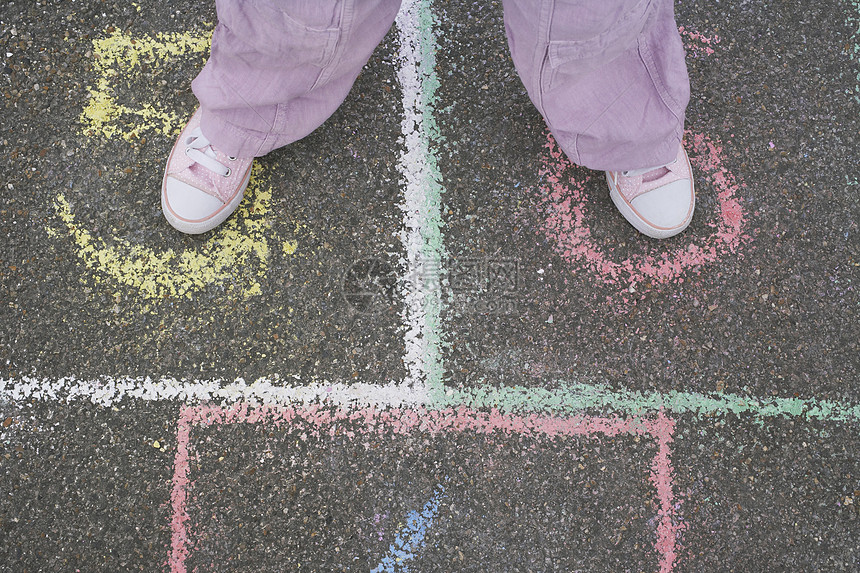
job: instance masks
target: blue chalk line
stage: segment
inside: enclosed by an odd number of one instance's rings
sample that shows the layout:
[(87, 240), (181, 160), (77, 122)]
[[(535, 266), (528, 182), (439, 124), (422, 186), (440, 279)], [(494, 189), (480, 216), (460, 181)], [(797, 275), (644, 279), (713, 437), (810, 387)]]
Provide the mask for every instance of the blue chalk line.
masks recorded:
[(417, 552), (425, 546), (425, 536), (438, 513), (440, 500), (444, 497), (444, 487), (440, 484), (435, 488), (433, 497), (424, 505), (421, 511), (411, 511), (407, 513), (405, 526), (399, 531), (394, 542), (389, 548), (389, 552), (370, 573), (409, 573), (407, 562), (415, 558)]

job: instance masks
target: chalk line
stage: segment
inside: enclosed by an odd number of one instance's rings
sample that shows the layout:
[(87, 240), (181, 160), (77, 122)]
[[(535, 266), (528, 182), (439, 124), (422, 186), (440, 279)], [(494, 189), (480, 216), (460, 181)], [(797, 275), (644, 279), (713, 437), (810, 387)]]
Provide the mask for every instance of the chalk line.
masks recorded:
[[(350, 438), (360, 434), (404, 435), (419, 431), (434, 434), (453, 432), (482, 434), (499, 433), (537, 437), (552, 440), (558, 437), (582, 437), (630, 435), (650, 438), (658, 449), (648, 472), (648, 479), (654, 487), (657, 503), (657, 527), (654, 549), (658, 557), (660, 573), (671, 573), (678, 560), (677, 547), (678, 535), (685, 526), (677, 521), (679, 500), (673, 492), (674, 472), (670, 451), (676, 422), (660, 413), (653, 417), (572, 416), (563, 418), (533, 414), (525, 415), (504, 414), (497, 411), (481, 412), (464, 407), (441, 410), (411, 409), (340, 408), (335, 411), (317, 407), (288, 407), (274, 406), (252, 407), (246, 403), (237, 403), (229, 407), (213, 405), (183, 406), (179, 415), (171, 504), (173, 512), (171, 521), (172, 539), (168, 562), (171, 573), (187, 573), (186, 563), (194, 548), (193, 525), (188, 505), (189, 499), (193, 499), (193, 460), (195, 455), (191, 430), (196, 427), (214, 427), (233, 424), (273, 424), (282, 428), (287, 425), (294, 430), (313, 436), (334, 436), (342, 433)], [(395, 555), (406, 556), (417, 547), (415, 532), (420, 534), (421, 542), (428, 526), (426, 515), (423, 524), (417, 521), (407, 528), (407, 536), (398, 538), (403, 543), (391, 545)], [(386, 568), (381, 571), (397, 571)]]
[(126, 400), (188, 404), (213, 402), (218, 403), (248, 402), (254, 404), (306, 404), (321, 403), (334, 406), (353, 405), (392, 407), (425, 405), (427, 399), (424, 390), (403, 382), (391, 382), (384, 384), (356, 383), (352, 384), (315, 382), (305, 385), (292, 385), (279, 378), (258, 379), (250, 383), (240, 378), (233, 381), (214, 380), (190, 381), (171, 378), (153, 379), (148, 377), (134, 378), (118, 378), (106, 377), (90, 380), (79, 380), (73, 377), (50, 379), (27, 377), (18, 381), (0, 379), (0, 400), (22, 403), (34, 400), (61, 402), (89, 401), (94, 404), (107, 407), (118, 405)]
[(406, 381), (417, 388), (438, 387), (441, 383), (444, 371), (441, 346), (442, 338), (440, 319), (442, 300), (440, 280), (444, 275), (443, 262), (446, 257), (442, 238), (441, 197), (444, 190), (433, 148), (441, 138), (434, 116), (435, 93), (439, 83), (435, 70), (435, 53), (434, 22), (429, 0), (405, 1), (396, 19), (400, 45), (397, 76), (403, 93), (403, 116), (401, 124), (404, 147), (398, 166), (404, 185), (404, 199), (400, 206), (404, 215), (404, 229), (401, 234), (408, 280), (402, 281), (404, 300), (402, 319), (406, 326), (404, 336), (405, 347), (404, 360), (407, 370)]
[(406, 562), (413, 560), (418, 552), (425, 546), (425, 537), (438, 513), (441, 499), (445, 497), (443, 484), (438, 484), (432, 497), (423, 507), (420, 512), (415, 510), (409, 512), (406, 517), (406, 524), (397, 534), (395, 541), (390, 545), (389, 552), (370, 573), (395, 573), (399, 571), (409, 571)]
[(463, 403), (472, 408), (496, 408), (506, 412), (548, 412), (564, 415), (591, 409), (628, 415), (642, 415), (658, 412), (677, 414), (693, 414), (699, 417), (731, 414), (754, 418), (758, 423), (774, 417), (795, 417), (809, 421), (816, 420), (847, 423), (860, 421), (860, 405), (815, 398), (760, 398), (737, 394), (685, 392), (676, 391), (662, 392), (645, 392), (623, 389), (614, 389), (602, 384), (570, 383), (555, 380), (553, 389), (530, 387), (481, 385), (470, 388), (449, 388), (432, 403), (434, 408), (454, 407)]
[(312, 382), (306, 385), (291, 384), (297, 377), (260, 378), (250, 383), (242, 379), (190, 381), (170, 378), (154, 379), (148, 377), (104, 378), (85, 380), (68, 377), (56, 379), (26, 377), (20, 380), (0, 379), (0, 400), (22, 404), (34, 401), (72, 402), (85, 401), (108, 407), (132, 400), (185, 404), (246, 402), (263, 405), (317, 404), (327, 406), (367, 406), (390, 408), (423, 406), (435, 410), (450, 408), (494, 409), (510, 413), (543, 413), (557, 415), (570, 415), (589, 410), (632, 416), (650, 415), (661, 412), (679, 415), (692, 414), (701, 417), (732, 414), (762, 422), (775, 416), (844, 423), (860, 422), (860, 405), (812, 397), (800, 398), (761, 398), (737, 394), (685, 392), (642, 392), (624, 389), (614, 389), (605, 384), (552, 381), (553, 388), (506, 386), (483, 384), (468, 388), (449, 387), (429, 394), (424, 387), (407, 382), (389, 382), (384, 384)]

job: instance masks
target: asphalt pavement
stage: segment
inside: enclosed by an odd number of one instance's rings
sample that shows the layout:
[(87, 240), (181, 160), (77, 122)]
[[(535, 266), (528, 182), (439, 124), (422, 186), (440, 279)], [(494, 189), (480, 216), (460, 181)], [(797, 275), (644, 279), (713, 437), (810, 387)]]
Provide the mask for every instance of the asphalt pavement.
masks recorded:
[(570, 164), (558, 149), (515, 73), (506, 47), (500, 2), (408, 1), (341, 108), (313, 135), (258, 160), (245, 201), (229, 223), (198, 238), (179, 234), (162, 218), (159, 196), (165, 158), (196, 103), (189, 84), (207, 58), (215, 3), (7, 0), (0, 7), (0, 555), (1, 571), (308, 571), (669, 572), (860, 571), (860, 294), (860, 161), (860, 5), (854, 0), (762, 2), (678, 1), (676, 7), (692, 84), (685, 142), (696, 175), (697, 211), (687, 232), (662, 242), (641, 237), (614, 209), (602, 174)]

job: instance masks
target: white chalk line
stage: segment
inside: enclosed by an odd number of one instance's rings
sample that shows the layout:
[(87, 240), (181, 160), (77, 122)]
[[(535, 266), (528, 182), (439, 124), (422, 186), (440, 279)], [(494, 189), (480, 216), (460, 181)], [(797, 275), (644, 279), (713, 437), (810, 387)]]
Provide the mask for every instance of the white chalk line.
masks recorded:
[(421, 18), (429, 20), (429, 3), (422, 0), (411, 0), (404, 3), (396, 19), (400, 46), (397, 75), (403, 94), (403, 116), (401, 123), (403, 150), (398, 165), (404, 184), (402, 208), (404, 219), (404, 229), (401, 234), (408, 280), (402, 281), (404, 305), (401, 315), (404, 326), (404, 363), (407, 370), (406, 381), (415, 387), (428, 389), (441, 378), (442, 367), (438, 326), (442, 300), (439, 282), (444, 256), (439, 225), (441, 209), (437, 198), (441, 192), (440, 177), (434, 168), (435, 161), (431, 161), (433, 132), (432, 121), (432, 88), (427, 92), (427, 86), (435, 77), (434, 41), (430, 43), (422, 34), (433, 32), (431, 27), (422, 31)]
[(277, 377), (256, 380), (250, 384), (241, 379), (226, 383), (220, 380), (202, 381), (167, 378), (161, 379), (105, 376), (95, 380), (80, 380), (74, 377), (48, 378), (31, 376), (16, 380), (0, 379), (0, 399), (19, 403), (34, 400), (72, 401), (82, 399), (105, 406), (111, 406), (124, 400), (200, 402), (219, 401), (246, 401), (263, 404), (284, 404), (322, 402), (334, 405), (346, 404), (387, 407), (426, 405), (429, 401), (426, 380), (438, 368), (432, 331), (439, 318), (432, 313), (438, 307), (428, 303), (428, 298), (442, 298), (436, 287), (422, 282), (422, 268), (427, 256), (428, 185), (434, 183), (435, 177), (428, 163), (429, 139), (425, 122), (426, 112), (424, 85), (426, 75), (420, 67), (424, 59), (419, 19), (428, 6), (420, 0), (405, 1), (397, 18), (400, 46), (397, 76), (403, 90), (402, 151), (398, 166), (403, 178), (403, 194), (404, 230), (401, 235), (406, 257), (407, 280), (401, 282), (404, 293), (404, 363), (407, 369), (405, 381), (377, 384), (311, 383), (306, 385), (294, 384)]
[(391, 382), (383, 384), (356, 383), (352, 384), (315, 382), (305, 385), (291, 384), (279, 378), (261, 378), (249, 383), (240, 378), (230, 382), (219, 380), (192, 381), (170, 378), (153, 379), (149, 377), (104, 378), (83, 381), (73, 377), (55, 379), (26, 377), (21, 380), (0, 379), (0, 400), (20, 404), (36, 401), (66, 402), (87, 401), (107, 408), (131, 399), (149, 402), (203, 403), (216, 402), (226, 403), (247, 402), (256, 405), (278, 405), (319, 403), (334, 406), (364, 406), (391, 407), (424, 406), (427, 400), (425, 390), (403, 382)]
[(496, 409), (514, 412), (551, 413), (562, 417), (589, 410), (626, 416), (651, 415), (660, 412), (681, 415), (690, 414), (696, 417), (732, 415), (747, 417), (762, 422), (776, 417), (824, 421), (842, 424), (854, 424), (860, 421), (860, 405), (845, 401), (810, 398), (758, 398), (744, 395), (688, 392), (639, 392), (613, 389), (604, 383), (562, 383), (555, 389), (504, 386), (488, 382), (458, 391), (448, 388), (443, 399), (428, 400), (426, 389), (403, 382), (342, 384), (316, 381), (303, 385), (292, 383), (298, 376), (258, 378), (250, 383), (240, 378), (232, 381), (139, 377), (102, 378), (85, 380), (69, 377), (55, 379), (27, 377), (21, 380), (0, 379), (0, 404), (30, 405), (35, 402), (65, 403), (86, 402), (105, 407), (128, 406), (143, 402), (171, 404), (219, 403), (223, 405), (241, 402), (257, 406), (319, 405), (324, 407), (375, 408)]

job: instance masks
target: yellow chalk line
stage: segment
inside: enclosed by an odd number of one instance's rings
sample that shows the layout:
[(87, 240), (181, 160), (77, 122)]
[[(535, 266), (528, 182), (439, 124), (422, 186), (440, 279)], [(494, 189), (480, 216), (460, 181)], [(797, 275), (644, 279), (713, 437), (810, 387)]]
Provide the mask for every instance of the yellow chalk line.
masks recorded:
[[(245, 298), (260, 294), (262, 290), (257, 279), (264, 277), (268, 267), (269, 248), (265, 233), (268, 227), (266, 216), (269, 212), (272, 191), (261, 176), (261, 168), (255, 165), (252, 172), (252, 178), (246, 196), (236, 214), (223, 224), (219, 231), (197, 249), (188, 249), (178, 252), (171, 249), (160, 252), (120, 239), (114, 239), (113, 244), (109, 244), (77, 223), (70, 204), (64, 195), (59, 194), (54, 205), (58, 215), (68, 230), (86, 267), (110, 276), (122, 284), (135, 288), (145, 297), (150, 299), (175, 298), (190, 298), (194, 292), (214, 283), (237, 282)], [(283, 252), (295, 253), (297, 246), (296, 241), (284, 241)]]
[[(146, 299), (187, 298), (210, 284), (235, 284), (245, 298), (261, 294), (260, 280), (268, 270), (269, 244), (266, 236), (272, 191), (259, 163), (255, 163), (246, 196), (236, 213), (199, 247), (176, 251), (172, 249), (161, 252), (115, 237), (110, 242), (96, 236), (77, 222), (70, 203), (62, 193), (55, 200), (56, 213), (68, 231), (85, 266), (136, 290)], [(194, 35), (187, 33), (159, 34), (154, 37), (133, 37), (114, 30), (109, 36), (93, 41), (94, 67), (98, 78), (95, 88), (89, 87), (90, 99), (80, 115), (85, 133), (92, 137), (120, 138), (130, 142), (146, 130), (153, 130), (169, 138), (178, 134), (186, 118), (174, 112), (160, 109), (149, 103), (132, 107), (116, 102), (114, 91), (117, 78), (139, 73), (142, 61), (154, 67), (174, 65), (170, 60), (208, 51), (212, 32)], [(281, 242), (281, 250), (286, 255), (294, 255), (299, 245), (294, 239)], [(49, 228), (48, 233), (56, 237), (57, 232)], [(101, 277), (96, 273), (95, 282), (101, 282)]]
[(108, 36), (93, 41), (93, 68), (99, 76), (95, 87), (89, 86), (90, 99), (82, 112), (80, 119), (86, 133), (92, 136), (100, 135), (108, 139), (119, 137), (130, 142), (146, 130), (154, 130), (168, 137), (178, 134), (186, 118), (182, 115), (147, 104), (135, 108), (116, 102), (113, 80), (124, 74), (128, 75), (136, 72), (142, 62), (153, 64), (153, 68), (169, 65), (172, 58), (185, 57), (189, 54), (203, 54), (207, 52), (211, 41), (211, 32), (194, 35), (187, 33), (158, 34), (154, 38), (145, 36), (136, 38), (115, 30)]

